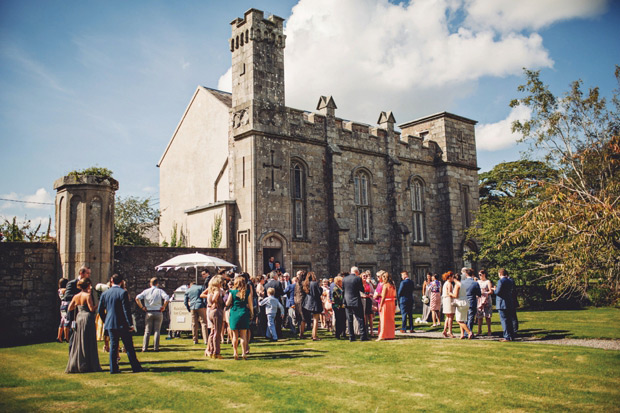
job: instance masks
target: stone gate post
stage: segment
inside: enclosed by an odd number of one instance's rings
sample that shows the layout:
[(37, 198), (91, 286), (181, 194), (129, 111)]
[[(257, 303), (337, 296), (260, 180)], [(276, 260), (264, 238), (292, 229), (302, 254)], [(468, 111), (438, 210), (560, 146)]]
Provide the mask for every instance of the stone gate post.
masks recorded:
[(54, 187), (57, 191), (55, 203), (56, 229), (60, 269), (64, 277), (70, 279), (75, 278), (80, 267), (85, 265), (91, 268), (91, 277), (93, 286), (100, 282), (107, 282), (113, 271), (114, 237), (114, 206), (115, 192), (119, 186), (118, 182), (114, 178), (89, 175), (76, 176), (68, 175), (54, 181)]

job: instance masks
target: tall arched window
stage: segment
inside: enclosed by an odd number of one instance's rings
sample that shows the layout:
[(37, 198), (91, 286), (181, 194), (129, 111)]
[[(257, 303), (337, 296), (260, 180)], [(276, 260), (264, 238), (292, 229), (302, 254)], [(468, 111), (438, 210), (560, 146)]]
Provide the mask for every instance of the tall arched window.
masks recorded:
[(412, 211), (413, 216), (412, 227), (412, 242), (417, 243), (426, 243), (425, 232), (425, 223), (424, 200), (424, 183), (419, 179), (414, 179), (411, 183)]
[(371, 218), (371, 209), (369, 192), (370, 182), (369, 175), (363, 171), (357, 171), (354, 176), (355, 197), (355, 201), (357, 216), (357, 239), (361, 241), (369, 241), (371, 238), (370, 224)]
[(291, 164), (291, 191), (293, 222), (292, 234), (294, 239), (301, 239), (305, 237), (305, 169), (301, 162), (293, 161)]

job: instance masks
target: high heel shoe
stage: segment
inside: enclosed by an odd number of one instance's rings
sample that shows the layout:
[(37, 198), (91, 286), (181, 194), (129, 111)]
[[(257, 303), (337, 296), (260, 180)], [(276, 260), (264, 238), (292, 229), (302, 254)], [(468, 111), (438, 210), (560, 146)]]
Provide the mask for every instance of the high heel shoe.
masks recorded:
[(447, 338), (448, 336), (446, 332), (447, 331), (444, 331), (442, 332), (443, 336)]

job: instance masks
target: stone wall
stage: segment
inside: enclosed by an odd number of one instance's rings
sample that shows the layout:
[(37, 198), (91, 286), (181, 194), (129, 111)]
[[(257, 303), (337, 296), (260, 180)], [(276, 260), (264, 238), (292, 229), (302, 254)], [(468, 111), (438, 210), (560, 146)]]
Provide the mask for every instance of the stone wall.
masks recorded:
[[(181, 270), (157, 271), (154, 267), (178, 255), (197, 252), (203, 254), (218, 257), (230, 262), (231, 254), (229, 249), (195, 248), (161, 247), (149, 247), (115, 246), (114, 251), (114, 272), (122, 275), (126, 281), (129, 294), (132, 301), (132, 310), (138, 331), (142, 331), (144, 323), (144, 312), (140, 310), (135, 302), (135, 297), (145, 289), (149, 288), (149, 280), (156, 275), (160, 281), (160, 286), (166, 293), (172, 297), (173, 292), (180, 286), (195, 280), (196, 269)], [(162, 329), (164, 333), (168, 322), (166, 317)], [(199, 269), (199, 280), (201, 269)]]
[(54, 243), (5, 243), (0, 243), (0, 314), (2, 314), (2, 323), (0, 323), (0, 346), (14, 345), (29, 342), (49, 341), (55, 337), (59, 321), (59, 300), (57, 294), (58, 282), (57, 249)]
[[(53, 243), (0, 243), (0, 312), (2, 319), (0, 326), (0, 346), (6, 346), (45, 341), (52, 341), (56, 336), (60, 317), (59, 312), (60, 301), (57, 294), (59, 274), (57, 246)], [(187, 283), (195, 278), (195, 269), (184, 270), (156, 271), (154, 267), (177, 255), (198, 252), (231, 261), (231, 249), (186, 248), (142, 247), (115, 246), (114, 251), (114, 272), (121, 274), (126, 278), (131, 299), (135, 300), (136, 295), (148, 287), (150, 278), (157, 275), (161, 281), (161, 287), (170, 295), (180, 286)], [(143, 327), (143, 312), (138, 311), (134, 300), (132, 306), (138, 329)]]

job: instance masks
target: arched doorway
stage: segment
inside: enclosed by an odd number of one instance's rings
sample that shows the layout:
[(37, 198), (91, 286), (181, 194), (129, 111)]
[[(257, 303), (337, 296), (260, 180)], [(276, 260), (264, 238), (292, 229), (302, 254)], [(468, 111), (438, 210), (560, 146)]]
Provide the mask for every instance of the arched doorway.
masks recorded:
[(284, 242), (282, 238), (278, 235), (273, 233), (264, 237), (262, 244), (262, 260), (263, 266), (262, 266), (264, 274), (270, 272), (270, 268), (269, 263), (271, 257), (274, 257), (274, 262), (277, 261), (281, 263), (281, 267), (284, 268), (284, 251), (283, 253)]

